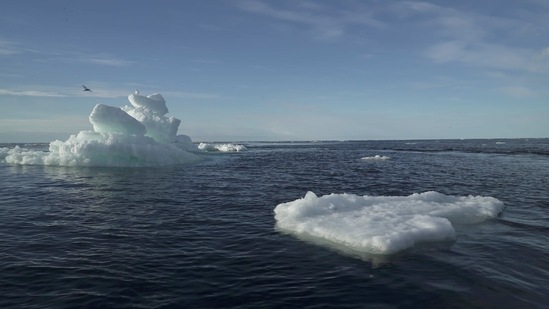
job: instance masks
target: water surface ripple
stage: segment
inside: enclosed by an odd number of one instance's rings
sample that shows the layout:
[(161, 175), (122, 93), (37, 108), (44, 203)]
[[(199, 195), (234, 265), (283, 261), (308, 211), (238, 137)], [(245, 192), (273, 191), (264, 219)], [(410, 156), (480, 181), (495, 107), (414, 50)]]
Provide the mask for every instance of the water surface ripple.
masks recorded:
[[(508, 140), (504, 143), (493, 140), (463, 141), (403, 141), (292, 143), (249, 143), (247, 152), (231, 154), (211, 154), (201, 164), (153, 168), (80, 168), (0, 165), (0, 308), (379, 308), (445, 307), (460, 308), (543, 308), (549, 300), (549, 191), (549, 144), (547, 140)], [(273, 210), (278, 204), (303, 197), (309, 189), (319, 195), (344, 192), (360, 195), (406, 195), (432, 190), (451, 195), (481, 195), (497, 197), (507, 205), (499, 218), (471, 226), (456, 226), (457, 236), (455, 242), (418, 246), (394, 256), (356, 256), (301, 240), (276, 230)], [(360, 158), (377, 154), (389, 156), (390, 160), (366, 162)]]

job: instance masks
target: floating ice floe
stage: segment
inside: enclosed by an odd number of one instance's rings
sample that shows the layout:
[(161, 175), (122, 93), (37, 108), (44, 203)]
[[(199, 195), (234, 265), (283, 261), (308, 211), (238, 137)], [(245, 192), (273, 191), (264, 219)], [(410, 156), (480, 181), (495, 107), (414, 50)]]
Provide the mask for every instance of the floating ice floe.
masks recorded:
[(235, 144), (229, 143), (225, 144), (205, 143), (201, 143), (198, 145), (198, 149), (205, 151), (212, 152), (238, 152), (247, 150), (246, 146)]
[(197, 146), (193, 144), (191, 138), (185, 135), (177, 135), (177, 131), (181, 121), (173, 117), (167, 117), (168, 110), (163, 97), (159, 94), (150, 95), (146, 97), (138, 94), (131, 94), (128, 98), (132, 106), (126, 106), (122, 108), (114, 107), (102, 104), (97, 104), (88, 118), (93, 126), (94, 131), (82, 131), (69, 137), (67, 141), (61, 141), (57, 140), (50, 143), (48, 152), (39, 151), (16, 147), (11, 149), (5, 148), (0, 149), (0, 160), (10, 164), (24, 164), (74, 166), (156, 166), (186, 163), (196, 161), (200, 158), (192, 152), (198, 151)]
[(384, 156), (376, 155), (374, 156), (368, 156), (360, 158), (363, 160), (387, 160), (391, 158), (388, 156)]
[(371, 254), (394, 254), (420, 243), (444, 241), (455, 239), (455, 224), (473, 224), (497, 217), (504, 207), (502, 202), (493, 197), (473, 196), (450, 196), (431, 191), (407, 196), (360, 196), (349, 194), (334, 194), (318, 197), (312, 192), (308, 192), (304, 198), (278, 205), (274, 210), (278, 228), (283, 231), (318, 242), (325, 245), (348, 251)]

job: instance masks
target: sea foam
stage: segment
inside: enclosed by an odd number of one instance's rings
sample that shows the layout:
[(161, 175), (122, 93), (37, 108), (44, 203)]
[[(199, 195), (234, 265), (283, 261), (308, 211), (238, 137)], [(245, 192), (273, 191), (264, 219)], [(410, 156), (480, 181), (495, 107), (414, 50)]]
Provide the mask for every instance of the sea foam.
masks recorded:
[(360, 196), (349, 194), (334, 194), (318, 197), (312, 192), (308, 192), (303, 198), (280, 204), (274, 209), (277, 226), (280, 230), (299, 236), (314, 240), (325, 245), (351, 251), (372, 254), (394, 254), (420, 243), (453, 240), (456, 235), (454, 224), (475, 224), (497, 216), (505, 208), (502, 202), (493, 197), (473, 196), (451, 196), (431, 191), (407, 196)]

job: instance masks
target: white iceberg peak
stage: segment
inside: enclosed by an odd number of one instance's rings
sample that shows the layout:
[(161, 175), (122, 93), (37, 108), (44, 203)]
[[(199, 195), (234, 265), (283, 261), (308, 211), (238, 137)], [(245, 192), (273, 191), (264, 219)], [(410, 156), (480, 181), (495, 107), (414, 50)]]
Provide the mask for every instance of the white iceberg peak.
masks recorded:
[(144, 108), (149, 110), (156, 115), (163, 116), (168, 113), (168, 109), (166, 103), (164, 99), (161, 95), (157, 93), (146, 96), (141, 95), (137, 92), (128, 96), (128, 99), (132, 105), (136, 108)]

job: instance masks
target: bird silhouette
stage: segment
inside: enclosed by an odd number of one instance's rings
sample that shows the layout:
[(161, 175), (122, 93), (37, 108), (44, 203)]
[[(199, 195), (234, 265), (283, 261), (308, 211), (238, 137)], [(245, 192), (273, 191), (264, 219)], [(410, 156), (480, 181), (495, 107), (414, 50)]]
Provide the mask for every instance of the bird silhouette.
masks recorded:
[(93, 92), (92, 90), (88, 88), (84, 85), (81, 86), (85, 89), (82, 91), (86, 91)]

